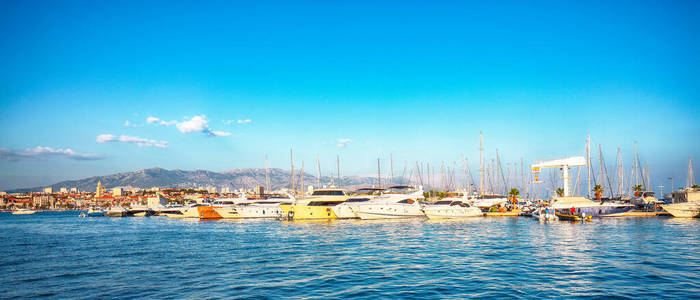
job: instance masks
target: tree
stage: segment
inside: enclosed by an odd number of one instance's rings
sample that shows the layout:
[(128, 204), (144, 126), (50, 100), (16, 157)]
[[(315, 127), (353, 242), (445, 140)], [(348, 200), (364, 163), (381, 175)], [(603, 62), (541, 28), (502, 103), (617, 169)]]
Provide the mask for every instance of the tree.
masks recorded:
[(696, 189), (700, 188), (700, 186), (697, 184), (693, 184), (691, 188)]
[(517, 198), (519, 195), (519, 190), (517, 188), (513, 188), (509, 191), (509, 195), (511, 198), (511, 200), (514, 204), (517, 203)]
[(559, 197), (563, 197), (564, 193), (564, 192), (563, 188), (557, 188), (555, 192), (556, 192)]
[(598, 200), (600, 200), (604, 191), (604, 190), (601, 185), (597, 184), (598, 185), (595, 185), (592, 191), (595, 193), (595, 198)]
[(635, 185), (633, 188), (633, 189), (635, 192), (635, 196), (639, 196), (640, 195), (643, 188), (642, 189), (642, 185)]

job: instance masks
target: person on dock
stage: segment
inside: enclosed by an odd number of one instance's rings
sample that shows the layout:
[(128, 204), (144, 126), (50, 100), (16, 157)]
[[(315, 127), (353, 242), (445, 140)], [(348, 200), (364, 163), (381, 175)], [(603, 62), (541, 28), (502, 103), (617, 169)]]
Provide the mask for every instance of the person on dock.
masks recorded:
[(571, 215), (575, 215), (576, 213), (576, 208), (574, 207), (573, 206), (570, 210)]

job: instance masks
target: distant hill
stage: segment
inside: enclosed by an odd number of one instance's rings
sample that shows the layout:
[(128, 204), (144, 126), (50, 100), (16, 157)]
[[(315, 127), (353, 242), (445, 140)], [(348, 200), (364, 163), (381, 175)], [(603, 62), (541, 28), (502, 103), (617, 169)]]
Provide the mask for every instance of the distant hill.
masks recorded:
[[(74, 187), (82, 191), (95, 191), (98, 181), (106, 188), (122, 187), (129, 188), (139, 188), (143, 189), (155, 187), (164, 188), (193, 188), (213, 186), (218, 190), (223, 187), (234, 189), (244, 188), (249, 189), (259, 185), (265, 185), (265, 169), (233, 169), (223, 172), (216, 172), (204, 170), (168, 170), (160, 168), (150, 168), (136, 171), (120, 173), (103, 176), (98, 176), (77, 180), (64, 181), (49, 186), (56, 191), (64, 187), (69, 189)], [(271, 186), (273, 190), (289, 186), (290, 172), (285, 169), (269, 168)], [(344, 176), (341, 181), (342, 187), (351, 188), (375, 185), (377, 181), (376, 177)], [(45, 186), (40, 187), (15, 189), (7, 192), (37, 192), (43, 190)], [(317, 178), (311, 174), (305, 173), (305, 185), (317, 184)], [(322, 183), (328, 185), (330, 181), (330, 176), (322, 176)], [(386, 179), (382, 178), (384, 184)]]

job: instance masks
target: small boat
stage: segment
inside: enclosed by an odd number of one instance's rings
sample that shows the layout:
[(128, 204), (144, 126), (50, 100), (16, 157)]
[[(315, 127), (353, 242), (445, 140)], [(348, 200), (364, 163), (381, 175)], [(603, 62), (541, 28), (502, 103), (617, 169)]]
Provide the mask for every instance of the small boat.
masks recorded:
[(116, 207), (112, 207), (108, 210), (106, 211), (104, 215), (110, 217), (126, 217), (128, 212), (125, 208), (118, 206)]
[(21, 208), (22, 209), (17, 209), (12, 211), (12, 214), (15, 215), (25, 215), (34, 214), (38, 211), (29, 209)]
[(540, 208), (533, 211), (532, 213), (532, 217), (536, 218), (541, 221), (558, 221), (559, 219), (554, 212), (554, 211), (549, 209), (545, 207), (540, 207)]
[(105, 211), (101, 209), (90, 207), (86, 213), (85, 211), (85, 217), (101, 217), (105, 215)]
[(558, 220), (571, 221), (590, 221), (592, 220), (592, 216), (588, 215), (584, 216), (575, 215), (562, 213), (556, 213), (556, 216), (560, 219)]

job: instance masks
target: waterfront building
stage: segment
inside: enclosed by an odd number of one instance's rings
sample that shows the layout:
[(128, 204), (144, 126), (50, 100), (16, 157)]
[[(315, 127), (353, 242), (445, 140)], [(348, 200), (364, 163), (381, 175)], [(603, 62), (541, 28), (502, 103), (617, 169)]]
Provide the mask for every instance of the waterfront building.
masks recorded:
[(52, 194), (53, 192), (53, 188), (51, 187), (48, 187), (44, 188), (43, 192), (47, 194)]
[(98, 198), (102, 197), (106, 193), (106, 189), (102, 186), (101, 181), (98, 181), (95, 197)]
[(254, 194), (258, 196), (263, 196), (265, 191), (265, 190), (264, 186), (256, 186), (254, 189)]
[(73, 193), (78, 193), (78, 189), (74, 187), (70, 189), (70, 192)]
[(122, 196), (123, 192), (122, 188), (116, 187), (112, 189), (111, 192), (113, 196)]
[(163, 197), (159, 194), (156, 195), (152, 197), (147, 197), (147, 207), (152, 208), (162, 206), (166, 206), (168, 202), (167, 198)]

